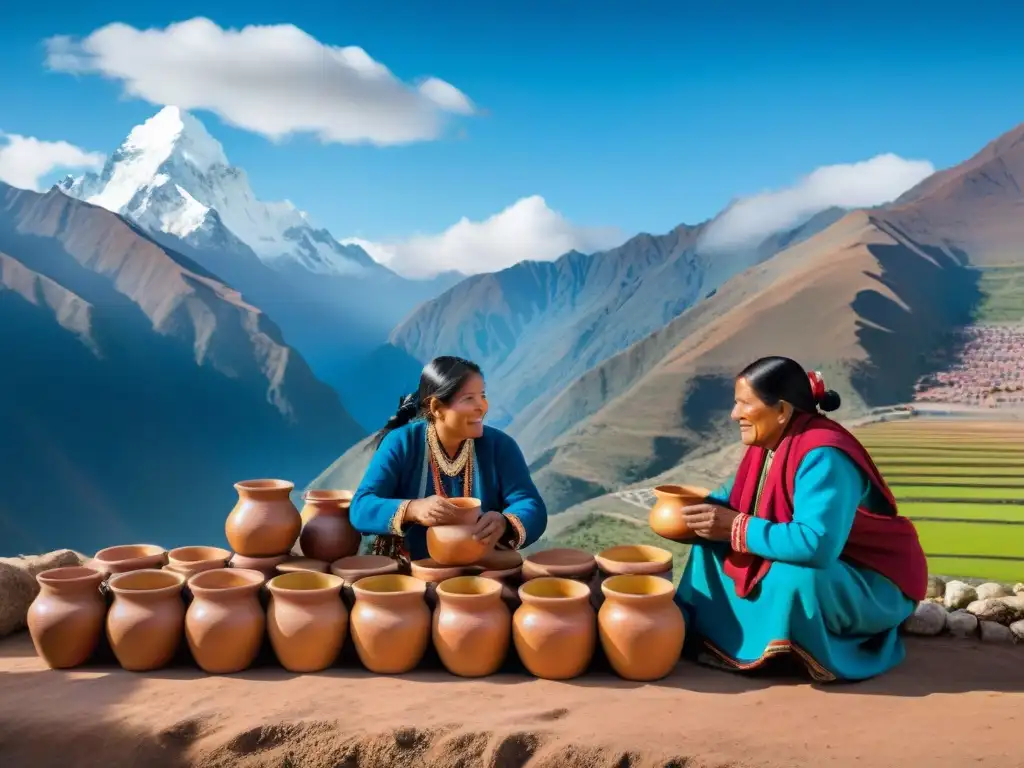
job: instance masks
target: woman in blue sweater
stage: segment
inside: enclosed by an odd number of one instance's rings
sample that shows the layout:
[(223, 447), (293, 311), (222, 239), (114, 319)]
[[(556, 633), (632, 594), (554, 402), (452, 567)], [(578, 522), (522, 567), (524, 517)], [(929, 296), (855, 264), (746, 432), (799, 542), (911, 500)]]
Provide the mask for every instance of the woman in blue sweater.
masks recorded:
[(513, 439), (501, 431), (483, 424), (488, 408), (482, 373), (478, 365), (458, 357), (444, 356), (433, 359), (422, 371), (418, 392), (404, 397), (398, 410), (378, 435), (378, 446), (351, 503), (350, 514), (354, 527), (365, 535), (376, 535), (373, 551), (405, 561), (426, 558), (426, 527), (453, 522), (459, 512), (447, 499), (468, 495), (480, 499), (483, 512), (476, 526), (476, 537), (500, 548), (518, 549), (534, 543), (546, 529), (547, 513), (519, 447)]

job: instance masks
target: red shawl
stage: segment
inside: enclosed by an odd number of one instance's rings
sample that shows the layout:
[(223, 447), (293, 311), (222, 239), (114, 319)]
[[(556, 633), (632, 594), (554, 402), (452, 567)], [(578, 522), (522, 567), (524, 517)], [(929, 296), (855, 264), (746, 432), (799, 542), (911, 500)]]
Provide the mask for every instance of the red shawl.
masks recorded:
[[(753, 446), (748, 448), (739, 466), (729, 500), (731, 508), (777, 523), (788, 523), (794, 519), (793, 495), (797, 470), (804, 456), (811, 450), (822, 447), (833, 447), (842, 450), (856, 463), (891, 506), (893, 515), (880, 515), (859, 506), (841, 558), (875, 571), (893, 581), (908, 598), (919, 601), (925, 598), (927, 587), (927, 563), (914, 526), (910, 520), (899, 516), (895, 499), (867, 451), (854, 436), (839, 424), (821, 415), (797, 412), (792, 418), (787, 431), (777, 449), (762, 491), (759, 510), (752, 510), (766, 450)], [(767, 573), (772, 562), (749, 553), (730, 552), (723, 569), (733, 579), (737, 595), (745, 598)]]

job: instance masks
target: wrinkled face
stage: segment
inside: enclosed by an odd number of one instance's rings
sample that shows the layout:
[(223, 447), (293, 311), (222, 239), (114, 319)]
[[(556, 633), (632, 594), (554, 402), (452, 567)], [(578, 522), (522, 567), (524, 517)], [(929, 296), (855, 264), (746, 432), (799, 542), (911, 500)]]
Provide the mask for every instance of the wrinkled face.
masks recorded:
[(792, 413), (792, 408), (788, 403), (780, 402), (774, 406), (767, 406), (744, 378), (738, 378), (735, 384), (735, 404), (730, 417), (739, 424), (742, 443), (746, 445), (774, 448), (779, 441)]
[(431, 412), (434, 422), (438, 429), (446, 438), (460, 441), (472, 438), (480, 438), (483, 434), (483, 420), (488, 410), (488, 405), (482, 375), (472, 374), (447, 405), (435, 399), (431, 404)]

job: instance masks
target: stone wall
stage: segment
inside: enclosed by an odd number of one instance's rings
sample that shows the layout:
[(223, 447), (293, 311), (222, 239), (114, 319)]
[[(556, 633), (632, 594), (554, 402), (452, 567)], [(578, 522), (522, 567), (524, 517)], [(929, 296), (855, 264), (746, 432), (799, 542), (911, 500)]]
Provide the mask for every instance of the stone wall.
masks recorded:
[(991, 582), (975, 585), (959, 580), (947, 580), (933, 575), (929, 580), (928, 596), (917, 607), (913, 615), (904, 623), (903, 630), (909, 634), (928, 636), (945, 635), (966, 638), (980, 638), (983, 642), (1006, 643), (1024, 643), (1024, 582), (1011, 588), (1007, 585)]

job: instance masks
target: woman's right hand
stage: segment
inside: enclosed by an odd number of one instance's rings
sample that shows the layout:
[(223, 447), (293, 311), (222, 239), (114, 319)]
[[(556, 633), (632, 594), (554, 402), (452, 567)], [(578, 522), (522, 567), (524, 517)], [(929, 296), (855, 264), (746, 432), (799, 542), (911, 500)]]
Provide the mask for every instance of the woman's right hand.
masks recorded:
[(414, 500), (410, 502), (406, 510), (405, 521), (428, 527), (453, 523), (457, 521), (462, 510), (447, 499), (436, 494), (427, 498)]

